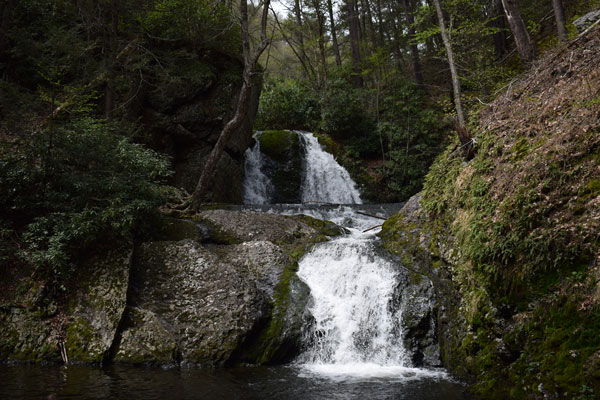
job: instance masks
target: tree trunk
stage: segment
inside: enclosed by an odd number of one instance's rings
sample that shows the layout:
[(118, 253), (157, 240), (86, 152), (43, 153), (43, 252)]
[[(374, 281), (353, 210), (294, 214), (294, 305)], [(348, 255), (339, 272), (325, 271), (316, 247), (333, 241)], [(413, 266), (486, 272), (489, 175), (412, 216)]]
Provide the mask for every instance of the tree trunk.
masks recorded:
[(352, 59), (353, 71), (353, 83), (354, 87), (359, 88), (363, 87), (362, 69), (361, 64), (359, 32), (359, 22), (354, 1), (352, 0), (347, 0), (348, 16), (348, 21)]
[(234, 116), (224, 127), (214, 147), (208, 157), (205, 163), (200, 177), (192, 196), (192, 206), (195, 211), (199, 210), (203, 202), (219, 161), (231, 136), (240, 128), (247, 113), (255, 77), (257, 63), (259, 58), (269, 43), (266, 31), (270, 0), (264, 0), (261, 24), (261, 41), (251, 56), (250, 50), (250, 38), (248, 24), (248, 8), (246, 0), (240, 0), (240, 9), (244, 66), (243, 77), (243, 83), (240, 92)]
[(336, 64), (339, 68), (342, 64), (342, 63), (337, 37), (333, 9), (332, 4), (332, 0), (327, 0), (327, 4), (330, 22), (330, 29), (332, 40), (332, 45), (335, 56)]
[(371, 10), (371, 5), (368, 0), (361, 0), (364, 8), (365, 8), (366, 12), (366, 17), (369, 33), (370, 40), (373, 47), (377, 47), (378, 43)]
[(517, 0), (502, 0), (502, 2), (517, 49), (521, 59), (524, 63), (529, 64), (534, 60), (536, 53), (535, 45), (533, 44), (527, 31), (526, 26), (518, 10), (517, 4)]
[(562, 0), (552, 0), (556, 22), (557, 28), (557, 33), (560, 41), (564, 43), (567, 39), (566, 22)]
[(320, 87), (324, 87), (326, 83), (328, 74), (326, 58), (325, 47), (325, 19), (322, 13), (320, 1), (318, 0), (313, 0), (313, 5), (316, 14), (318, 27), (318, 44), (322, 67), (321, 79), (320, 83)]
[(504, 9), (502, 4), (502, 0), (496, 0), (495, 9), (495, 13), (496, 15), (491, 24), (498, 31), (493, 34), (495, 52), (498, 60), (501, 60), (507, 52), (508, 47), (507, 40), (505, 18), (505, 14)]
[(467, 130), (461, 101), (461, 93), (460, 82), (458, 76), (454, 59), (454, 56), (449, 37), (447, 32), (443, 15), (440, 3), (440, 0), (433, 0), (435, 6), (440, 28), (442, 38), (447, 54), (451, 75), (455, 106), (457, 114), (456, 128), (461, 145), (465, 150), (465, 157), (469, 159), (472, 151), (471, 138)]
[(115, 107), (115, 88), (117, 49), (118, 21), (119, 13), (118, 7), (119, 3), (115, 0), (110, 2), (106, 17), (107, 19), (104, 27), (105, 33), (105, 40), (104, 47), (105, 57), (104, 59), (106, 75), (104, 113), (106, 118), (110, 118)]
[(385, 30), (382, 11), (381, 4), (381, 0), (376, 0), (376, 12), (378, 29), (379, 39), (379, 43), (382, 48), (385, 44)]
[[(420, 61), (419, 52), (417, 44), (414, 43), (410, 45), (413, 62), (413, 67), (414, 71), (415, 79), (418, 85), (422, 86), (424, 82), (423, 78), (422, 69)], [(409, 0), (403, 0), (406, 19), (408, 26), (408, 34), (409, 40), (413, 40), (415, 35), (414, 21), (414, 17), (410, 5)]]
[(300, 0), (294, 0), (294, 13), (296, 21), (296, 39), (298, 43), (299, 50), (299, 54), (304, 63), (308, 58), (305, 51), (304, 43), (303, 30), (302, 32), (303, 26), (302, 12), (301, 7)]

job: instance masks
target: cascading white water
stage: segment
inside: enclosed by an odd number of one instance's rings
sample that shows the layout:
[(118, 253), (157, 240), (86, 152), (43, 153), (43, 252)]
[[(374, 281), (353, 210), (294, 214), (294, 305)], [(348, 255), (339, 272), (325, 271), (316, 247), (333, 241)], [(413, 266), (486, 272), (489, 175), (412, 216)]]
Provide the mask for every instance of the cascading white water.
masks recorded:
[[(301, 192), (300, 196), (302, 203), (362, 204), (360, 194), (355, 183), (345, 169), (337, 163), (332, 155), (323, 150), (316, 137), (311, 132), (293, 131), (299, 136), (304, 151)], [(260, 150), (260, 142), (258, 139), (255, 145), (245, 152), (245, 178), (243, 192), (244, 204), (269, 204), (272, 198), (272, 192), (278, 188), (274, 188), (269, 178), (263, 173), (264, 162), (263, 155)], [(255, 137), (259, 137), (262, 132), (258, 132)]]
[(312, 343), (302, 358), (308, 363), (345, 365), (370, 363), (382, 366), (405, 365), (404, 349), (400, 339), (402, 334), (399, 313), (392, 311), (391, 305), (396, 279), (396, 273), (393, 265), (375, 254), (372, 238), (353, 235), (319, 245), (300, 261), (298, 276), (310, 287), (313, 301), (310, 311), (316, 321), (310, 333)]
[[(298, 276), (309, 286), (312, 299), (309, 308), (315, 323), (305, 333), (306, 349), (297, 361), (305, 373), (344, 379), (349, 377), (414, 379), (444, 375), (438, 371), (410, 368), (410, 361), (402, 341), (402, 310), (392, 304), (400, 272), (396, 266), (376, 253), (377, 230), (370, 229), (381, 224), (381, 220), (358, 213), (349, 206), (319, 208), (297, 205), (286, 208), (279, 206), (269, 211), (285, 214), (307, 214), (320, 219), (329, 220), (348, 229), (349, 234), (317, 245), (299, 261)], [(361, 204), (361, 199), (355, 184), (346, 170), (337, 163), (332, 155), (323, 150), (314, 136), (307, 132), (297, 132), (305, 149), (301, 199), (306, 203)], [(260, 171), (260, 153), (258, 145), (247, 156), (245, 194), (246, 204), (266, 204), (269, 200), (268, 194), (270, 181)]]
[(318, 245), (300, 260), (298, 275), (310, 288), (312, 300), (309, 310), (314, 319), (314, 324), (306, 334), (307, 350), (299, 357), (298, 361), (306, 373), (338, 379), (359, 378), (381, 378), (418, 379), (422, 377), (438, 377), (444, 375), (438, 371), (412, 368), (402, 341), (402, 309), (397, 309), (391, 305), (400, 272), (396, 266), (376, 253), (375, 244), (378, 239), (373, 231), (362, 232), (379, 223), (377, 219), (358, 214), (346, 208), (336, 222), (351, 221), (350, 234)]
[(347, 170), (337, 163), (331, 154), (323, 150), (316, 137), (311, 133), (307, 132), (297, 131), (302, 141), (306, 153), (303, 173), (302, 198), (302, 203), (315, 202), (321, 202), (339, 204), (361, 204), (362, 202), (355, 183), (351, 178)]
[(245, 155), (245, 178), (243, 188), (243, 198), (244, 204), (269, 204), (271, 199), (270, 195), (273, 190), (273, 186), (270, 180), (262, 171), (263, 163), (264, 163), (260, 147), (260, 141), (257, 140), (255, 145), (251, 148), (247, 149)]

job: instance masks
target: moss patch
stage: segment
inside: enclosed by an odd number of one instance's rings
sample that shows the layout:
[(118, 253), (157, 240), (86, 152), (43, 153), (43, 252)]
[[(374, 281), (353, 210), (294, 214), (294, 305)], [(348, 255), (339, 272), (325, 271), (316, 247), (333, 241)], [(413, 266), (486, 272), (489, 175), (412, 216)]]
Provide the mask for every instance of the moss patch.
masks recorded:
[(299, 146), (299, 138), (297, 134), (293, 132), (285, 130), (269, 130), (261, 133), (258, 137), (260, 144), (260, 148), (262, 152), (274, 160), (278, 162), (284, 163), (288, 161), (290, 152), (292, 148)]

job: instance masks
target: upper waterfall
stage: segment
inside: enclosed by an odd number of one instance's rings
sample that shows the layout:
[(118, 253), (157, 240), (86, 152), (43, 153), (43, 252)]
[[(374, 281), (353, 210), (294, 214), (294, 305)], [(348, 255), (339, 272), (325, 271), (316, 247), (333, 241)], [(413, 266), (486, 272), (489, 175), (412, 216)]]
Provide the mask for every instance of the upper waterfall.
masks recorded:
[[(334, 158), (331, 154), (323, 150), (316, 137), (311, 132), (291, 131), (300, 146), (294, 146), (292, 141), (286, 146), (276, 146), (277, 151), (289, 152), (289, 154), (279, 154), (276, 160), (273, 154), (267, 155), (261, 148), (261, 141), (263, 137), (263, 131), (255, 134), (256, 144), (246, 151), (246, 156), (244, 190), (244, 204), (303, 203), (361, 204), (362, 202), (357, 186), (348, 173)], [(294, 171), (296, 165), (291, 162), (297, 155), (293, 152), (300, 152), (301, 164), (299, 169)], [(297, 187), (293, 184), (297, 180)], [(294, 196), (293, 191), (297, 191)]]
[(347, 170), (337, 163), (332, 154), (324, 151), (317, 139), (312, 133), (306, 132), (298, 132), (305, 150), (305, 161), (303, 166), (302, 203), (315, 202), (319, 202), (339, 204), (361, 204), (362, 202), (359, 191)]

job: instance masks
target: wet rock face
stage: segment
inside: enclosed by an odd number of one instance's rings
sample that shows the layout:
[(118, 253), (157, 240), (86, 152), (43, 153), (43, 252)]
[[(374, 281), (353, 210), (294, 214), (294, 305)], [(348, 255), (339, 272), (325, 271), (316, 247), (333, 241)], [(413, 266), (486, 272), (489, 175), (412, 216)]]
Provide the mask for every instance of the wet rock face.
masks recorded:
[(258, 138), (260, 145), (261, 152), (265, 155), (262, 172), (270, 178), (273, 185), (277, 189), (272, 195), (272, 203), (293, 204), (301, 203), (302, 168), (303, 150), (297, 133), (289, 131), (264, 131)]
[[(136, 257), (130, 303), (134, 311), (130, 313), (131, 326), (122, 333), (126, 339), (118, 347), (116, 360), (135, 362), (153, 359), (163, 361), (170, 353), (173, 358), (169, 362), (179, 361), (208, 365), (225, 363), (230, 358), (232, 353), (243, 341), (247, 333), (253, 330), (260, 322), (268, 317), (270, 308), (268, 294), (258, 288), (260, 281), (268, 288), (270, 280), (277, 281), (277, 266), (281, 267), (288, 262), (287, 257), (274, 245), (268, 242), (249, 242), (216, 251), (203, 247), (193, 240), (187, 239), (177, 242), (155, 242), (142, 245)], [(155, 345), (151, 346), (144, 340), (135, 340), (137, 336), (148, 337), (148, 332), (163, 332), (154, 339)], [(177, 353), (169, 351), (176, 344)]]
[(79, 280), (79, 289), (75, 295), (70, 307), (66, 335), (66, 346), (68, 350), (69, 361), (84, 362), (102, 362), (104, 358), (109, 356), (108, 353), (115, 337), (126, 306), (131, 256), (131, 250), (127, 248), (119, 251), (114, 251), (94, 257), (83, 267), (86, 272)]
[(126, 306), (131, 251), (127, 247), (94, 256), (81, 266), (77, 278), (77, 290), (70, 296), (68, 305), (60, 310), (55, 302), (49, 300), (49, 296), (37, 282), (32, 282), (32, 287), (20, 298), (15, 298), (14, 304), (4, 307), (0, 311), (0, 360), (11, 361), (62, 362), (59, 344), (64, 343), (69, 362), (101, 363), (108, 355), (111, 346), (115, 337)]
[(405, 348), (409, 353), (410, 360), (413, 366), (418, 367), (426, 366), (433, 367), (441, 366), (441, 362), (437, 337), (436, 318), (437, 311), (435, 294), (432, 282), (427, 277), (413, 273), (406, 273), (400, 280), (394, 293), (393, 302), (397, 309), (402, 310), (402, 339)]

